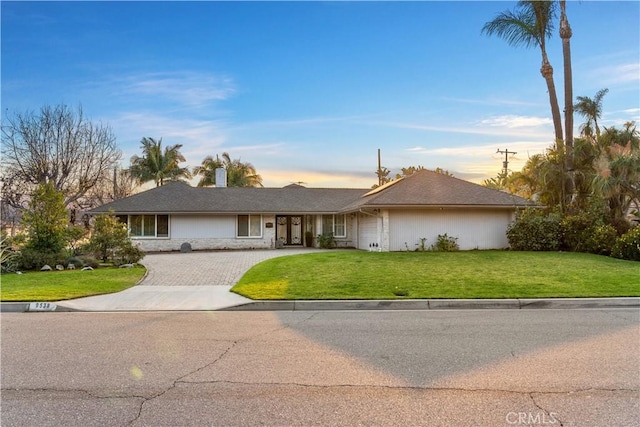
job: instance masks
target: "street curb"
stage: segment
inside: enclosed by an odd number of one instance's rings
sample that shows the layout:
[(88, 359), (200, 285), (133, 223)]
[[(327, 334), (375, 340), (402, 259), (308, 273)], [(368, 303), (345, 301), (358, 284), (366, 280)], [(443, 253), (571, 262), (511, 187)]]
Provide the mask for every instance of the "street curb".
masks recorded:
[(56, 302), (48, 303), (44, 304), (51, 304), (55, 306), (52, 310), (47, 309), (45, 310), (34, 310), (30, 309), (32, 302), (4, 302), (0, 304), (0, 313), (6, 313), (29, 312), (77, 312), (82, 310), (77, 310), (72, 308), (61, 306)]
[(222, 309), (219, 311), (320, 311), (343, 310), (443, 310), (476, 309), (575, 309), (594, 308), (640, 308), (640, 297), (623, 297), (621, 298), (557, 298), (529, 299), (444, 299), (410, 300), (340, 300), (333, 301), (323, 300), (299, 300), (291, 301), (275, 300), (271, 301), (263, 300)]
[[(529, 299), (435, 299), (413, 300), (262, 300), (220, 309), (216, 311), (347, 311), (368, 310), (373, 311), (396, 310), (464, 310), (493, 309), (520, 309), (524, 310), (541, 309), (579, 309), (640, 308), (640, 297), (622, 297), (618, 298), (551, 298)], [(30, 308), (31, 302), (5, 302), (0, 304), (0, 312), (5, 313), (30, 312), (84, 312), (81, 310), (62, 306), (56, 303), (47, 303), (55, 306), (54, 309), (39, 310)], [(201, 310), (186, 310), (182, 309), (172, 311), (203, 311)]]

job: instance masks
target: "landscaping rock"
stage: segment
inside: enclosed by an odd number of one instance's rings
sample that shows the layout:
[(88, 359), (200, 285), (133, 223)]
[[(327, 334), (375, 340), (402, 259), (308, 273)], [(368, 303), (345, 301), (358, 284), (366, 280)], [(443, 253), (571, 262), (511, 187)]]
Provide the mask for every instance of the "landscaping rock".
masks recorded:
[(134, 264), (123, 264), (118, 267), (120, 268), (133, 268), (134, 266)]
[(65, 270), (64, 269), (64, 266), (59, 264), (55, 266), (56, 270), (61, 271)]
[(85, 267), (80, 270), (83, 271), (92, 271), (93, 269), (92, 267), (88, 266)]
[(75, 264), (71, 263), (69, 263), (67, 267), (68, 270), (75, 270)]
[(49, 265), (45, 265), (39, 270), (42, 271), (51, 271), (52, 269)]
[(191, 247), (190, 243), (186, 242), (180, 245), (180, 252), (183, 253), (187, 253), (192, 251), (192, 247)]

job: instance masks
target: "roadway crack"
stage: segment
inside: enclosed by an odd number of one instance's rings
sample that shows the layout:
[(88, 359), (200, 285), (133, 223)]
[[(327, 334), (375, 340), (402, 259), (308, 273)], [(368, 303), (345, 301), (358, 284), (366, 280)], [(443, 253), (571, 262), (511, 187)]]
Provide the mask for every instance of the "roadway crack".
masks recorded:
[(134, 418), (127, 423), (129, 427), (139, 420), (142, 414), (145, 404), (164, 395), (168, 392), (176, 387), (180, 383), (184, 383), (183, 379), (189, 376), (199, 372), (211, 366), (212, 366), (226, 356), (226, 354), (240, 342), (240, 340), (235, 340), (221, 354), (212, 361), (189, 372), (177, 378), (164, 390), (150, 397), (142, 397), (143, 399), (138, 408), (137, 413)]
[(442, 387), (391, 385), (361, 384), (335, 384), (323, 385), (295, 382), (260, 382), (244, 381), (222, 380), (212, 380), (196, 381), (180, 380), (179, 383), (184, 384), (222, 384), (243, 385), (252, 386), (256, 385), (277, 386), (286, 386), (312, 388), (322, 388), (326, 389), (337, 388), (366, 388), (396, 390), (435, 391), (474, 392), (517, 394), (529, 397), (539, 409), (545, 410), (535, 402), (534, 395), (561, 395), (590, 392), (613, 393), (626, 393), (630, 392), (634, 393), (638, 391), (634, 389), (597, 389), (595, 388), (557, 391), (529, 391), (502, 389), (478, 388)]
[(549, 420), (558, 421), (560, 426), (564, 426), (563, 422), (558, 417), (556, 412), (551, 412), (541, 406), (536, 400), (534, 396), (534, 392), (530, 392), (529, 396), (534, 405), (550, 418), (549, 419)]

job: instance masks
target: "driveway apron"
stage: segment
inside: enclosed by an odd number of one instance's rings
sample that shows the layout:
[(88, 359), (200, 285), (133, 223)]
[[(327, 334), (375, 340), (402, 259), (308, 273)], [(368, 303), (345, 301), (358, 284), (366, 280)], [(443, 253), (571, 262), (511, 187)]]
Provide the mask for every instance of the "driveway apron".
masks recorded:
[(231, 287), (255, 264), (271, 258), (318, 251), (313, 249), (281, 249), (279, 250), (259, 250), (148, 254), (141, 262), (147, 269), (147, 275), (138, 285), (118, 293), (76, 299), (57, 303), (59, 306), (84, 311), (152, 311), (175, 310), (216, 310), (244, 304), (252, 301), (229, 291)]

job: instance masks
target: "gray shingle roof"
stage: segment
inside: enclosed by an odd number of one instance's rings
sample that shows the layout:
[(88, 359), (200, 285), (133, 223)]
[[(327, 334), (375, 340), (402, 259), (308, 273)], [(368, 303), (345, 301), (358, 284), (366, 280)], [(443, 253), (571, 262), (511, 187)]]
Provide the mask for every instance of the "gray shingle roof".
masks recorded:
[(426, 170), (421, 170), (408, 177), (393, 182), (374, 190), (362, 189), (308, 188), (297, 185), (290, 185), (283, 188), (204, 188), (192, 187), (185, 183), (175, 182), (106, 204), (91, 211), (90, 213), (114, 212), (123, 214), (142, 213), (274, 213), (282, 214), (327, 213), (349, 212), (367, 208), (396, 207), (437, 207), (442, 206), (510, 208), (532, 206), (537, 204), (525, 199), (445, 175)]
[(288, 186), (284, 188), (240, 188), (236, 187), (218, 188), (212, 187), (206, 188), (192, 187), (182, 182), (173, 182), (168, 184), (119, 200), (104, 205), (92, 210), (91, 213), (100, 213), (107, 212), (111, 209), (117, 213), (283, 213), (334, 213), (356, 200), (369, 190), (363, 189), (307, 188), (300, 186)]
[(517, 207), (536, 206), (534, 202), (496, 190), (446, 175), (427, 170), (421, 170), (411, 175), (392, 182), (369, 192), (342, 210), (346, 212), (364, 208), (397, 207), (437, 207), (441, 206), (478, 207)]

